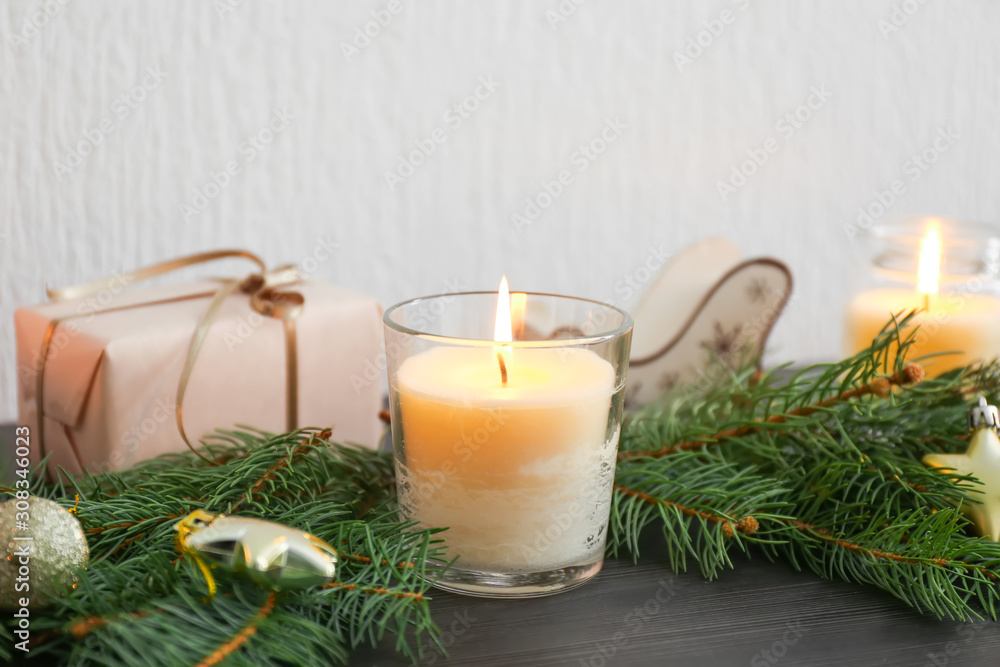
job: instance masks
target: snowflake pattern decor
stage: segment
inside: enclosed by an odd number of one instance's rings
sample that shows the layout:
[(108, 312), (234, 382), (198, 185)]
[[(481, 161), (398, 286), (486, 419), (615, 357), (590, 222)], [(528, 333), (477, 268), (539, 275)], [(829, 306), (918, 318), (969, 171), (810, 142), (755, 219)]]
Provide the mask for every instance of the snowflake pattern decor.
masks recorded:
[[(647, 350), (645, 356), (636, 356), (634, 347), (629, 369), (626, 402), (629, 408), (636, 408), (687, 389), (706, 390), (730, 377), (733, 370), (758, 365), (771, 329), (790, 297), (792, 284), (791, 272), (784, 264), (773, 259), (763, 258), (743, 262), (723, 274), (700, 299), (692, 313), (677, 313), (673, 320), (686, 322), (678, 331), (666, 331), (660, 349)], [(668, 312), (674, 304), (670, 299), (691, 303), (691, 294), (677, 296), (685, 282), (684, 276), (671, 272), (669, 264), (656, 281), (674, 280), (679, 286), (671, 290), (662, 288), (657, 293), (664, 299), (661, 304), (641, 303), (646, 312)], [(635, 318), (637, 333), (644, 322), (637, 310)], [(645, 321), (667, 321), (662, 317), (648, 316)]]
[(759, 278), (752, 279), (747, 287), (747, 297), (754, 303), (759, 303), (763, 302), (767, 299), (767, 295), (770, 290), (767, 280)]
[(678, 383), (680, 379), (679, 373), (667, 371), (662, 375), (657, 385), (658, 389), (663, 392), (666, 392), (674, 388)]
[(738, 324), (727, 330), (718, 320), (714, 324), (714, 337), (710, 340), (701, 342), (700, 346), (709, 351), (714, 359), (718, 360), (728, 367), (735, 368), (740, 356), (742, 346), (738, 344), (741, 337), (743, 326)]

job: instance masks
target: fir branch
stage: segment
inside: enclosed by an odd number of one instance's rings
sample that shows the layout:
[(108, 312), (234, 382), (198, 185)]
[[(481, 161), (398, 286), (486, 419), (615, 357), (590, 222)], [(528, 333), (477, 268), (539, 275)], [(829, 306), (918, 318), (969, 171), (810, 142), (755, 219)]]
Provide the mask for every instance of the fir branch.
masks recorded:
[[(914, 337), (911, 314), (890, 323), (867, 350), (842, 362), (813, 366), (782, 382), (774, 373), (737, 372), (729, 386), (714, 387), (704, 395), (688, 394), (669, 404), (653, 406), (631, 417), (623, 431), (609, 546), (638, 554), (638, 534), (650, 524), (661, 524), (672, 568), (684, 569), (688, 557), (694, 558), (707, 578), (714, 576), (719, 567), (732, 565), (725, 556), (730, 543), (719, 538), (725, 525), (734, 545), (755, 544), (771, 557), (779, 557), (823, 575), (878, 586), (921, 611), (948, 618), (994, 617), (1000, 589), (1000, 544), (967, 535), (968, 522), (955, 506), (975, 495), (978, 481), (970, 476), (957, 478), (926, 469), (921, 460), (926, 452), (963, 450), (965, 446), (966, 418), (971, 398), (980, 391), (994, 398), (1000, 385), (1000, 365), (955, 370), (924, 381), (921, 370), (905, 358)], [(738, 481), (746, 476), (772, 484), (775, 492), (763, 503)], [(738, 529), (740, 517), (753, 516), (758, 525), (752, 536)], [(702, 470), (730, 479), (698, 478), (690, 472)]]
[(360, 588), (355, 584), (348, 584), (337, 582), (332, 582), (321, 586), (324, 589), (340, 589), (348, 591), (359, 591), (366, 594), (373, 595), (380, 595), (393, 597), (399, 599), (412, 599), (418, 601), (424, 601), (425, 597), (421, 592), (402, 591), (395, 591), (384, 588)]
[(245, 643), (252, 635), (256, 634), (258, 625), (274, 611), (276, 593), (271, 591), (255, 616), (248, 621), (233, 638), (227, 641), (210, 655), (199, 663), (197, 667), (212, 667), (220, 663)]
[(649, 525), (659, 524), (667, 544), (671, 567), (678, 572), (686, 569), (689, 556), (696, 561), (705, 577), (713, 578), (721, 567), (732, 567), (728, 553), (731, 548), (745, 550), (747, 541), (767, 541), (769, 532), (756, 529), (762, 519), (772, 517), (786, 505), (779, 497), (786, 491), (778, 482), (721, 460), (707, 461), (696, 453), (685, 452), (664, 459), (619, 465), (613, 500), (609, 549), (614, 554), (625, 548), (637, 558), (639, 551), (639, 537)]
[(794, 419), (798, 417), (807, 417), (841, 403), (865, 396), (887, 397), (893, 387), (905, 386), (921, 382), (924, 377), (924, 369), (917, 364), (909, 364), (901, 370), (888, 377), (876, 377), (869, 382), (853, 388), (845, 389), (835, 396), (829, 396), (809, 405), (795, 407), (780, 413), (773, 413), (740, 426), (724, 429), (703, 439), (682, 441), (653, 451), (646, 450), (626, 451), (619, 454), (619, 461), (637, 457), (661, 457), (681, 451), (688, 451), (700, 449), (712, 444), (744, 436), (756, 430), (763, 429), (775, 424), (788, 424), (789, 428), (801, 427), (802, 423)]
[[(995, 618), (995, 605), (1000, 596), (999, 577), (996, 567), (1000, 560), (1000, 545), (986, 540), (969, 538), (953, 529), (966, 523), (957, 510), (944, 510), (931, 514), (916, 510), (898, 516), (874, 515), (863, 525), (852, 525), (851, 530), (836, 534), (829, 529), (799, 520), (785, 520), (794, 531), (787, 542), (763, 545), (764, 551), (773, 557), (782, 556), (798, 568), (805, 566), (822, 576), (875, 585), (917, 609), (937, 616), (956, 619), (981, 618), (978, 608)], [(908, 539), (910, 534), (920, 535), (921, 539)], [(978, 609), (970, 606), (970, 599), (976, 603)]]
[[(91, 546), (92, 562), (77, 588), (60, 597), (47, 612), (33, 619), (32, 655), (42, 654), (63, 663), (180, 665), (184, 664), (326, 664), (347, 662), (349, 647), (380, 641), (386, 632), (396, 633), (398, 650), (415, 659), (425, 635), (437, 642), (439, 632), (430, 617), (428, 591), (438, 570), (429, 563), (440, 561), (443, 552), (432, 531), (420, 530), (399, 521), (393, 505), (394, 488), (390, 455), (324, 441), (325, 432), (307, 429), (277, 436), (253, 431), (224, 431), (205, 450), (218, 465), (209, 465), (191, 453), (157, 458), (123, 472), (73, 478), (63, 475), (52, 485), (39, 484), (39, 490), (69, 509), (80, 495), (77, 511)], [(342, 554), (333, 585), (297, 591), (270, 592), (239, 576), (218, 572), (220, 593), (206, 603), (206, 586), (198, 569), (175, 553), (175, 522), (195, 509), (263, 518), (307, 531), (337, 547)]]
[(323, 441), (315, 437), (311, 437), (306, 442), (299, 444), (289, 451), (286, 456), (281, 457), (258, 478), (251, 485), (229, 509), (228, 514), (236, 514), (246, 503), (257, 503), (262, 490), (268, 485), (270, 491), (274, 491), (276, 477), (282, 470), (291, 466), (296, 461), (307, 455), (315, 447), (322, 446)]

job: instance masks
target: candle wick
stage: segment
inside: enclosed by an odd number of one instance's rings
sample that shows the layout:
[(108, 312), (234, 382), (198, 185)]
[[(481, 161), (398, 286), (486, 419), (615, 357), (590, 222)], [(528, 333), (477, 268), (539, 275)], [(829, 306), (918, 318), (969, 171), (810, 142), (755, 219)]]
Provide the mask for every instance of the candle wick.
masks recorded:
[(924, 293), (923, 298), (924, 306), (924, 310), (929, 312), (930, 306), (930, 294), (928, 293)]
[(503, 353), (498, 351), (497, 353), (497, 357), (499, 364), (501, 374), (502, 384), (506, 386), (508, 379), (507, 369), (503, 357)]

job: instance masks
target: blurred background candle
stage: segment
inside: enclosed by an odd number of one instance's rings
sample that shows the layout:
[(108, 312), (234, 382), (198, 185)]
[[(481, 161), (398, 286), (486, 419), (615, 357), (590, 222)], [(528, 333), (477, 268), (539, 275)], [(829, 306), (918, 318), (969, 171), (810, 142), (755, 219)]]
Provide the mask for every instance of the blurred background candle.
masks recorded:
[(1000, 354), (1000, 300), (997, 296), (997, 268), (1000, 257), (1000, 230), (993, 225), (925, 218), (872, 228), (864, 240), (868, 267), (859, 272), (869, 284), (849, 301), (845, 319), (845, 353), (853, 354), (870, 346), (873, 339), (894, 315), (901, 317), (913, 310), (918, 310), (914, 323), (921, 326), (907, 356), (912, 359), (924, 355), (943, 354), (922, 363), (933, 373), (940, 373), (955, 367), (992, 359)]
[[(425, 338), (402, 331), (409, 309), (405, 303), (386, 312), (393, 433), (399, 501), (404, 516), (424, 527), (448, 527), (443, 536), (450, 556), (460, 558), (438, 583), (443, 587), (472, 594), (529, 596), (555, 592), (583, 582), (598, 572), (603, 562), (632, 320), (622, 311), (593, 302), (547, 295), (521, 294), (516, 300), (527, 307), (511, 312), (505, 281), (499, 294), (456, 295), (448, 313), (465, 312), (466, 326), (439, 325), (436, 330), (453, 332), (448, 341), (430, 333)], [(581, 334), (577, 339), (514, 341), (512, 323), (528, 323), (533, 331), (551, 333), (571, 327)], [(482, 340), (467, 327), (486, 318), (494, 330)], [(484, 318), (484, 297), (495, 303), (495, 312)], [(534, 312), (541, 312), (541, 321), (524, 322)]]

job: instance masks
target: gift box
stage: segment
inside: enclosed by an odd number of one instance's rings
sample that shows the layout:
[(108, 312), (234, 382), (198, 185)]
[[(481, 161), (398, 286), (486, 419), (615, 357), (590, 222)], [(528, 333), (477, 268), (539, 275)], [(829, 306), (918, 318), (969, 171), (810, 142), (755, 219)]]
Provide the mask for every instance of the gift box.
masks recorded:
[(163, 453), (183, 451), (217, 429), (243, 425), (278, 433), (299, 426), (332, 427), (332, 439), (376, 447), (383, 429), (378, 417), (382, 399), (381, 373), (372, 371), (380, 355), (381, 309), (374, 299), (318, 282), (289, 279), (287, 268), (277, 289), (266, 274), (255, 274), (244, 280), (207, 281), (167, 287), (123, 289), (135, 275), (108, 280), (98, 289), (70, 290), (58, 301), (15, 311), (18, 370), (19, 423), (31, 427), (31, 454), (35, 463), (48, 454), (50, 473), (58, 465), (73, 473), (121, 469)]

